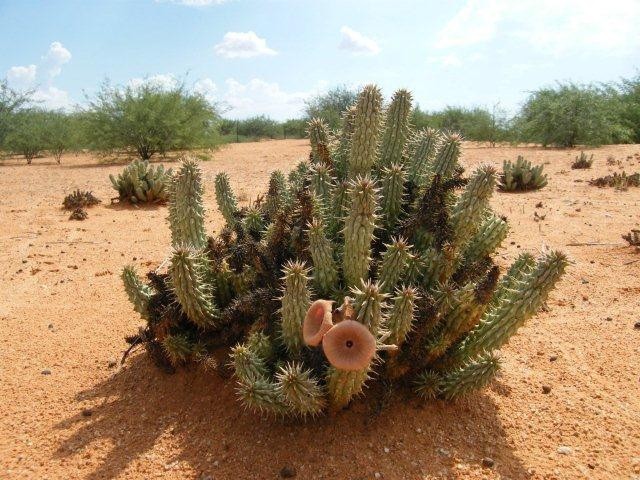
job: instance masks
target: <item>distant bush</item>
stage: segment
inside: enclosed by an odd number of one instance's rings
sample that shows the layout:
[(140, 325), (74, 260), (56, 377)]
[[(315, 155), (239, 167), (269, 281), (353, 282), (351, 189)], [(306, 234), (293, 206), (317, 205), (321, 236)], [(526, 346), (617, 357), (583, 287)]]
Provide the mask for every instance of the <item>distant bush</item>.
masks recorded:
[(47, 122), (48, 112), (37, 109), (25, 109), (12, 114), (9, 127), (4, 139), (4, 145), (5, 149), (13, 153), (23, 155), (27, 161), (27, 164), (31, 164), (33, 159), (42, 154), (48, 147), (47, 128), (46, 130)]
[(231, 142), (253, 141), (262, 139), (303, 138), (306, 136), (306, 121), (302, 119), (292, 119), (281, 122), (272, 119), (264, 115), (260, 115), (241, 120), (222, 119), (218, 124), (218, 129), (224, 140)]
[(278, 122), (264, 115), (260, 115), (243, 120), (238, 122), (238, 134), (245, 137), (254, 138), (272, 138), (282, 137), (282, 132)]
[(51, 111), (46, 113), (44, 120), (44, 132), (46, 148), (59, 164), (63, 153), (71, 148), (74, 144), (74, 134), (72, 130), (72, 117), (62, 112)]
[(89, 142), (93, 148), (104, 151), (122, 150), (134, 152), (142, 159), (148, 159), (157, 154), (164, 154), (172, 150), (190, 149), (210, 146), (215, 143), (217, 111), (201, 94), (189, 92), (182, 85), (169, 89), (148, 83), (141, 86), (117, 88), (104, 83), (86, 113), (87, 125), (86, 134)]
[(619, 88), (620, 92), (621, 110), (622, 119), (627, 127), (632, 131), (632, 136), (631, 141), (634, 143), (640, 143), (640, 74), (631, 79), (623, 79)]
[(342, 113), (350, 106), (354, 104), (357, 97), (357, 92), (345, 86), (338, 86), (324, 93), (314, 96), (305, 101), (305, 105), (304, 114), (307, 121), (313, 118), (322, 118), (332, 130), (340, 127), (342, 122)]
[(412, 116), (412, 124), (419, 128), (424, 128), (428, 127), (459, 132), (468, 140), (489, 142), (493, 145), (498, 142), (511, 139), (506, 114), (496, 105), (492, 111), (477, 107), (471, 109), (460, 107), (447, 107), (443, 110), (431, 112), (423, 111), (417, 106), (414, 110)]
[(307, 125), (307, 121), (303, 119), (289, 119), (282, 123), (282, 129), (284, 133), (284, 138), (304, 138), (308, 135), (306, 133)]
[(621, 116), (624, 109), (617, 92), (613, 87), (607, 86), (580, 85), (570, 83), (559, 84), (554, 88), (543, 88), (532, 93), (522, 108), (517, 120), (517, 125), (522, 139), (541, 143), (545, 146), (573, 147), (578, 144), (596, 145), (629, 142), (633, 133)]
[(523, 191), (536, 190), (542, 188), (547, 185), (547, 176), (543, 172), (543, 165), (532, 166), (531, 161), (525, 160), (523, 156), (518, 156), (517, 160), (514, 164), (510, 161), (505, 161), (503, 165), (503, 171), (500, 177), (499, 189), (505, 191)]
[(13, 115), (29, 102), (30, 98), (32, 92), (19, 92), (10, 88), (8, 85), (6, 80), (0, 80), (0, 148), (3, 147), (6, 136), (11, 128), (13, 117)]

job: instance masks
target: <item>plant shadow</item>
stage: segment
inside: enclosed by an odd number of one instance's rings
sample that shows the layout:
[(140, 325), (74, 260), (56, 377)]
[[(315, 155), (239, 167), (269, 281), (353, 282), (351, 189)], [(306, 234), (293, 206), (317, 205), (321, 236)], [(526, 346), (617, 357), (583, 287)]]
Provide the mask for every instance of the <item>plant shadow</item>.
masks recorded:
[(278, 478), (283, 467), (295, 468), (298, 478), (355, 479), (372, 478), (378, 472), (385, 478), (455, 477), (471, 470), (482, 470), (482, 458), (489, 457), (496, 461), (491, 474), (499, 477), (530, 478), (522, 464), (509, 447), (494, 403), (487, 394), (481, 393), (453, 403), (394, 402), (375, 417), (365, 402), (356, 402), (349, 410), (305, 422), (262, 418), (239, 407), (232, 382), (202, 371), (181, 371), (174, 375), (163, 374), (152, 365), (144, 353), (129, 357), (127, 365), (111, 377), (76, 395), (75, 401), (83, 407), (91, 406), (91, 416), (78, 414), (55, 425), (61, 433), (54, 459), (80, 458), (90, 453), (94, 445), (111, 445), (98, 466), (84, 477), (90, 480), (118, 477), (134, 463), (161, 456), (154, 452), (159, 443), (163, 452), (167, 443), (176, 454), (170, 458), (162, 458), (163, 464), (152, 469), (183, 469), (178, 478), (204, 478), (209, 475), (218, 478)]
[(149, 202), (132, 203), (124, 201), (118, 201), (118, 197), (116, 197), (112, 199), (111, 198), (109, 203), (105, 203), (105, 208), (117, 211), (126, 211), (130, 210), (139, 211), (152, 211), (160, 209), (166, 206), (166, 203), (147, 203)]

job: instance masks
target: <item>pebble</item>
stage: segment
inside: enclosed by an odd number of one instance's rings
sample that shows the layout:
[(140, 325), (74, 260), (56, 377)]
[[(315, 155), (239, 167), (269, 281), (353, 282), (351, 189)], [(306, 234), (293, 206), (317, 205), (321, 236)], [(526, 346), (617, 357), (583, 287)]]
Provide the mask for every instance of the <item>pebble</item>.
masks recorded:
[(557, 450), (557, 453), (564, 455), (570, 455), (573, 453), (573, 449), (571, 447), (567, 446), (559, 446)]
[(296, 469), (290, 466), (284, 466), (281, 470), (279, 475), (283, 478), (293, 478), (297, 475)]
[(92, 416), (92, 412), (93, 413), (91, 409), (83, 409), (82, 412), (82, 416), (87, 417), (88, 417)]
[(108, 360), (108, 368), (115, 368), (117, 365), (117, 360), (113, 358), (112, 358)]
[(495, 462), (494, 461), (492, 458), (488, 457), (484, 457), (482, 460), (482, 466), (486, 468), (491, 468), (493, 467)]
[(384, 451), (385, 453), (389, 453), (390, 451), (391, 450), (387, 447), (384, 447)]
[(381, 474), (379, 472), (375, 472), (374, 474), (374, 478), (379, 479), (381, 478)]
[(636, 323), (635, 321), (634, 328), (640, 330), (640, 321), (637, 321)]
[(439, 448), (438, 451), (439, 454), (446, 457), (450, 456), (450, 452), (447, 450), (443, 448)]
[(612, 321), (613, 319), (613, 318), (609, 316), (604, 319), (607, 321)]
[(549, 361), (551, 362), (555, 362), (558, 358), (558, 356), (557, 355), (553, 355), (549, 357)]
[(542, 388), (543, 395), (544, 394), (549, 394), (551, 391), (551, 387), (547, 385), (543, 385)]
[(42, 375), (51, 375), (51, 373), (52, 373), (50, 369), (43, 369), (41, 372)]
[(204, 475), (200, 477), (200, 480), (213, 480), (213, 476), (211, 475)]

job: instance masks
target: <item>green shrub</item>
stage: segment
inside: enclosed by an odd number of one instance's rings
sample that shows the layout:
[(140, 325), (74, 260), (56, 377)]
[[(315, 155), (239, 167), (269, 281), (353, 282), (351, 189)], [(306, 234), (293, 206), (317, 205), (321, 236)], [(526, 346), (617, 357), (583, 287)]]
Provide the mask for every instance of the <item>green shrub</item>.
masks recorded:
[(515, 164), (510, 161), (504, 161), (503, 166), (503, 172), (500, 177), (499, 188), (504, 191), (521, 191), (536, 190), (542, 188), (547, 185), (547, 175), (543, 173), (543, 165), (532, 166), (530, 161), (525, 160), (522, 156), (519, 155)]
[(629, 142), (632, 133), (621, 117), (622, 107), (617, 91), (612, 87), (606, 86), (580, 85), (569, 83), (560, 84), (556, 87), (539, 89), (531, 94), (522, 108), (517, 120), (517, 126), (522, 140), (539, 142), (544, 146), (553, 145), (561, 147), (573, 147), (579, 144), (594, 145)]
[(11, 129), (14, 114), (21, 110), (25, 106), (29, 103), (33, 91), (20, 92), (9, 87), (6, 79), (0, 79), (0, 148), (6, 148), (5, 144), (4, 144), (6, 136)]
[(305, 120), (309, 121), (314, 118), (321, 118), (326, 122), (330, 129), (336, 129), (342, 126), (342, 113), (355, 102), (357, 94), (355, 91), (345, 86), (337, 86), (324, 93), (316, 95), (305, 101), (305, 107), (304, 112), (305, 116)]
[(163, 165), (154, 166), (150, 165), (148, 161), (134, 160), (116, 177), (112, 175), (109, 176), (113, 187), (118, 193), (120, 201), (125, 201), (133, 203), (145, 202), (150, 203), (163, 203), (168, 199), (169, 193), (169, 184), (172, 174), (172, 169), (165, 170)]
[(146, 160), (157, 154), (164, 154), (170, 151), (213, 146), (216, 141), (216, 128), (217, 114), (215, 108), (200, 94), (189, 92), (181, 85), (168, 90), (156, 85), (147, 84), (117, 88), (104, 83), (85, 113), (87, 122), (85, 132), (88, 141), (93, 148), (103, 151), (123, 150), (129, 152), (135, 152), (141, 159)]
[(460, 132), (466, 139), (474, 141), (486, 141), (493, 145), (500, 141), (512, 140), (505, 112), (496, 105), (492, 111), (477, 107), (471, 109), (460, 107), (446, 107), (443, 111), (425, 112), (416, 107), (412, 114), (412, 124), (419, 128), (429, 127), (433, 128)]
[(31, 164), (33, 159), (42, 154), (47, 148), (49, 144), (47, 136), (47, 112), (39, 109), (25, 109), (13, 114), (11, 118), (10, 126), (8, 132), (5, 137), (4, 145), (7, 150), (13, 153), (23, 155), (27, 161), (27, 164)]
[[(349, 134), (337, 133), (340, 140), (323, 145), (325, 124), (317, 119), (311, 127), (312, 164), (298, 166), (286, 182), (282, 173), (273, 172), (266, 195), (246, 208), (239, 208), (224, 172), (215, 180), (216, 200), (227, 223), (217, 236), (206, 238), (203, 215), (203, 182), (197, 163), (185, 162), (173, 180), (169, 220), (174, 252), (167, 272), (151, 271), (146, 285), (129, 266), (123, 272), (124, 287), (135, 308), (148, 325), (128, 342), (145, 344), (155, 361), (168, 368), (206, 361), (222, 352), (230, 353), (240, 398), (247, 408), (266, 414), (306, 417), (341, 408), (361, 394), (367, 383), (379, 382), (391, 389), (412, 390), (426, 399), (459, 397), (486, 385), (500, 368), (495, 352), (540, 308), (568, 265), (563, 253), (546, 251), (537, 262), (530, 254), (521, 254), (503, 277), (491, 256), (507, 235), (507, 222), (492, 211), (489, 203), (497, 179), (493, 167), (482, 166), (465, 179), (459, 164), (460, 136), (452, 134), (440, 135), (434, 148), (418, 148), (436, 137), (433, 132), (409, 132), (408, 92), (399, 91), (386, 111), (378, 88), (370, 85), (362, 89), (352, 116), (344, 115)], [(397, 141), (412, 155), (392, 162)], [(405, 162), (415, 171), (410, 180)]]

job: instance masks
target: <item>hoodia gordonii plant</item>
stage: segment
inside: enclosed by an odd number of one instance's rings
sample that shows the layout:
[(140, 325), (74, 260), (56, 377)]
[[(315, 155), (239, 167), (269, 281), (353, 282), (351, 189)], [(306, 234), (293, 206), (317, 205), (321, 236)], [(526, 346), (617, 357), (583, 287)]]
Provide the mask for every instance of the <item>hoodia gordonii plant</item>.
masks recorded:
[(161, 164), (156, 167), (150, 165), (148, 161), (138, 160), (134, 160), (124, 168), (123, 172), (116, 176), (112, 175), (109, 176), (113, 187), (118, 193), (118, 200), (133, 203), (147, 202), (148, 203), (163, 203), (167, 201), (168, 197), (168, 187), (171, 179), (172, 169), (165, 170)]
[(489, 202), (497, 182), (495, 169), (483, 165), (464, 179), (459, 161), (461, 137), (432, 130), (413, 131), (409, 123), (412, 96), (400, 90), (386, 107), (377, 86), (366, 86), (344, 117), (344, 131), (330, 132), (322, 120), (311, 121), (311, 164), (301, 163), (287, 177), (274, 171), (265, 195), (249, 205), (240, 207), (223, 172), (215, 180), (216, 199), (226, 224), (216, 236), (207, 238), (204, 231), (201, 176), (197, 165), (187, 160), (172, 180), (169, 218), (173, 247), (172, 258), (142, 281), (130, 266), (122, 273), (128, 295), (146, 325), (128, 341), (144, 344), (154, 360), (168, 369), (195, 362), (232, 366), (240, 400), (249, 409), (266, 414), (305, 417), (343, 408), (366, 391), (382, 405), (397, 391), (412, 391), (426, 399), (460, 397), (486, 385), (500, 369), (497, 352), (541, 307), (567, 267), (567, 257), (558, 251), (546, 251), (537, 259), (524, 252), (503, 275), (491, 257), (508, 234), (507, 220), (491, 210)]

